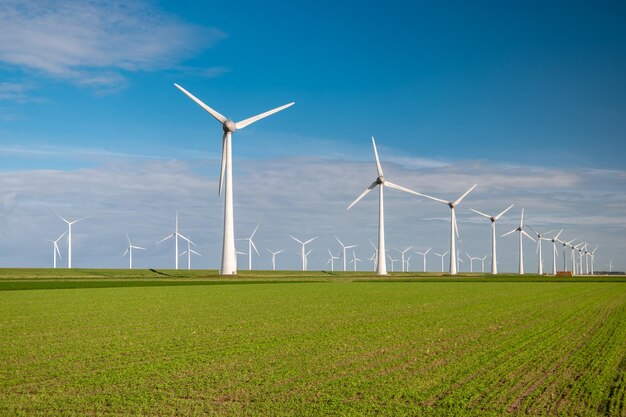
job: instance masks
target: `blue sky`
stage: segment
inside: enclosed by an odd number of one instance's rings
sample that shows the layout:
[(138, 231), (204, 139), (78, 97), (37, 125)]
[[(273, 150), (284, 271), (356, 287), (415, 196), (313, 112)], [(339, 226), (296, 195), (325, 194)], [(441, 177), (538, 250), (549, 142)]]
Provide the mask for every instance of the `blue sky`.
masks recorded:
[[(575, 236), (602, 244), (615, 258), (626, 245), (623, 237), (626, 142), (626, 7), (618, 2), (526, 2), (515, 4), (496, 2), (393, 2), (368, 6), (361, 2), (261, 3), (46, 1), (2, 1), (0, 9), (0, 168), (5, 186), (3, 213), (6, 232), (37, 221), (51, 222), (49, 234), (57, 234), (48, 207), (74, 217), (93, 211), (115, 213), (118, 220), (102, 215), (91, 231), (112, 247), (124, 224), (135, 224), (130, 209), (122, 207), (140, 193), (126, 193), (105, 180), (127, 170), (137, 189), (159, 198), (170, 181), (181, 180), (172, 189), (182, 200), (152, 207), (148, 196), (135, 202), (139, 210), (150, 210), (156, 220), (145, 218), (144, 239), (153, 241), (152, 233), (180, 205), (192, 205), (193, 231), (209, 248), (220, 242), (220, 201), (216, 196), (220, 126), (172, 86), (176, 81), (219, 111), (237, 121), (293, 100), (297, 105), (237, 134), (234, 143), (239, 229), (252, 228), (257, 220), (251, 207), (259, 207), (258, 219), (277, 219), (265, 223), (267, 244), (285, 245), (279, 236), (304, 222), (288, 208), (307, 216), (318, 200), (312, 199), (306, 207), (288, 206), (272, 190), (252, 200), (253, 190), (271, 179), (277, 188), (291, 191), (295, 201), (305, 201), (307, 186), (319, 191), (310, 180), (327, 178), (338, 207), (323, 205), (314, 210), (320, 218), (310, 223), (310, 234), (342, 232), (366, 243), (370, 232), (353, 230), (370, 214), (365, 207), (356, 214), (335, 213), (372, 181), (370, 135), (376, 135), (384, 158), (400, 176), (395, 182), (426, 192), (455, 195), (475, 182), (493, 185), (483, 188), (484, 204), (507, 207), (509, 201), (534, 206), (538, 221), (551, 230), (560, 218)], [(425, 202), (399, 206), (407, 220), (418, 224), (413, 241), (390, 229), (398, 244), (421, 245), (419, 235), (439, 231)], [(1, 265), (43, 265), (48, 260), (14, 257), (23, 248), (51, 237), (43, 226), (6, 244)], [(84, 257), (96, 266), (116, 266), (120, 259), (102, 260), (95, 248)], [(468, 244), (468, 248), (483, 251), (483, 240)], [(506, 186), (496, 185), (495, 177), (503, 177)], [(208, 255), (203, 266), (216, 266)], [(85, 173), (100, 181), (86, 182)], [(163, 255), (155, 249), (154, 264)]]

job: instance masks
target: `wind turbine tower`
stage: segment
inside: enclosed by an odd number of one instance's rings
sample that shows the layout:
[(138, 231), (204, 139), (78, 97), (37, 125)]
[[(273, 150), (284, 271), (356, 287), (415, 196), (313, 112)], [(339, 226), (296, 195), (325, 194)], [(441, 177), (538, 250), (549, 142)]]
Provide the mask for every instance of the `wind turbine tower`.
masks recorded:
[(208, 106), (179, 85), (173, 84), (180, 90), (222, 124), (223, 133), (222, 140), (222, 150), (221, 167), (219, 185), (219, 194), (221, 194), (223, 187), (225, 192), (224, 207), (224, 225), (221, 270), (221, 275), (233, 275), (237, 273), (237, 263), (234, 233), (234, 221), (232, 171), (232, 134), (236, 131), (241, 129), (273, 114), (292, 106), (294, 102), (290, 103), (238, 122), (234, 122)]
[(497, 265), (496, 242), (496, 223), (507, 211), (511, 209), (514, 205), (510, 205), (510, 206), (495, 216), (491, 216), (477, 210), (471, 209), (470, 210), (490, 220), (491, 224), (492, 245), (491, 266), (491, 274), (497, 274)]

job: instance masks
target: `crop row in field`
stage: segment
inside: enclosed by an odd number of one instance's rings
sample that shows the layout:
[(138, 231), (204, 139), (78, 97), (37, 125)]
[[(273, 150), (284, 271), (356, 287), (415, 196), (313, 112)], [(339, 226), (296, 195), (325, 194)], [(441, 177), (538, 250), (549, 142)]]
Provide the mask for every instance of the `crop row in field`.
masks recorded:
[(170, 415), (216, 414), (291, 415), (342, 414), (426, 415), (501, 415), (507, 413), (541, 415), (624, 415), (626, 331), (626, 283), (483, 282), (320, 282), (241, 285), (214, 285), (56, 290), (8, 291), (0, 293), (1, 356), (4, 362), (0, 375), (1, 413), (15, 415), (109, 414)]

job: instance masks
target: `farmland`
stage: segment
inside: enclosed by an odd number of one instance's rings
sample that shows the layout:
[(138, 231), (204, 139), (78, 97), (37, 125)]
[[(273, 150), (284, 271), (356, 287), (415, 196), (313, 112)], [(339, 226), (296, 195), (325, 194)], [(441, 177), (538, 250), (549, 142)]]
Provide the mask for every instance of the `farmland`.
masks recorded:
[(504, 414), (626, 416), (626, 281), (623, 277), (562, 279), (501, 276), (496, 280), (479, 274), (456, 278), (419, 274), (397, 274), (385, 282), (370, 274), (279, 273), (261, 272), (225, 279), (209, 271), (100, 271), (4, 270), (0, 282), (0, 358), (0, 415), (303, 415), (336, 414), (421, 415), (500, 415)]

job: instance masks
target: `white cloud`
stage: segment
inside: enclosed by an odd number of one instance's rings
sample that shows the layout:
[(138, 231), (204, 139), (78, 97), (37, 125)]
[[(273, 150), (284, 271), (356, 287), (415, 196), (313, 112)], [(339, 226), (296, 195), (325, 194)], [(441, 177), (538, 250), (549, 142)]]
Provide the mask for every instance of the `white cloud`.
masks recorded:
[[(51, 263), (49, 245), (45, 240), (55, 238), (64, 230), (64, 224), (54, 216), (52, 209), (67, 217), (94, 216), (75, 228), (74, 263), (82, 267), (123, 267), (128, 261), (120, 257), (126, 247), (125, 234), (129, 232), (134, 244), (150, 248), (147, 252), (138, 253), (135, 262), (138, 267), (171, 267), (173, 263), (172, 245), (169, 241), (157, 246), (153, 243), (172, 232), (176, 208), (181, 210), (181, 232), (190, 234), (204, 256), (193, 260), (195, 266), (217, 268), (220, 256), (223, 202), (217, 195), (218, 161), (210, 160), (198, 171), (194, 162), (136, 159), (73, 171), (37, 170), (1, 172), (0, 230), (4, 237), (0, 244), (0, 266), (46, 266)], [(584, 239), (600, 247), (598, 260), (612, 257), (615, 264), (625, 249), (626, 203), (623, 193), (626, 178), (623, 171), (586, 171), (503, 165), (472, 162), (446, 163), (446, 167), (425, 163), (416, 168), (381, 155), (386, 176), (396, 183), (445, 198), (454, 198), (475, 182), (481, 184), (459, 207), (460, 248), (476, 257), (489, 253), (489, 223), (469, 211), (469, 207), (490, 213), (501, 210), (513, 202), (517, 206), (498, 224), (498, 232), (502, 234), (517, 223), (521, 206), (526, 208), (527, 222), (543, 230), (565, 227), (564, 237)], [(239, 159), (235, 166), (235, 208), (237, 237), (244, 237), (261, 221), (256, 242), (264, 257), (253, 261), (258, 267), (269, 268), (270, 259), (264, 248), (288, 250), (277, 258), (280, 268), (298, 268), (297, 245), (286, 236), (290, 233), (302, 239), (320, 236), (312, 245), (311, 268), (320, 269), (325, 265), (328, 248), (338, 250), (334, 235), (349, 243), (358, 243), (357, 254), (362, 260), (370, 255), (369, 239), (375, 240), (377, 199), (373, 192), (348, 212), (345, 207), (376, 177), (373, 162), (359, 162), (315, 157), (303, 158), (284, 157), (254, 160)], [(445, 251), (448, 244), (449, 210), (443, 205), (388, 189), (385, 193), (388, 248), (414, 246), (418, 250), (432, 247), (437, 251)], [(504, 238), (499, 242), (501, 270), (515, 270), (517, 240)], [(526, 268), (532, 271), (535, 259), (531, 243), (527, 252)], [(438, 257), (429, 259), (430, 265), (437, 265)]]
[(225, 35), (217, 29), (208, 29), (189, 24), (158, 10), (149, 3), (139, 2), (85, 0), (3, 0), (0, 9), (0, 62), (40, 73), (50, 77), (72, 81), (80, 85), (95, 87), (121, 86), (125, 83), (125, 72), (148, 71), (168, 68), (222, 39)]

